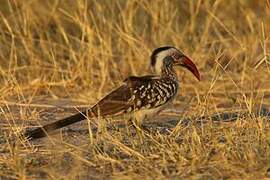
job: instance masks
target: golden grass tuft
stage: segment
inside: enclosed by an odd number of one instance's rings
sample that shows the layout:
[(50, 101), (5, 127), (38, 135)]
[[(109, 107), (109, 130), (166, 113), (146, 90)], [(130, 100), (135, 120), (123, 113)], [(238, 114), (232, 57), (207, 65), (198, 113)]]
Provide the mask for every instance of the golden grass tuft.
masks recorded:
[[(74, 179), (124, 178), (129, 179), (133, 178), (186, 179), (218, 179), (237, 178), (247, 179), (270, 178), (270, 123), (268, 114), (270, 110), (270, 1), (242, 0), (237, 1), (231, 0), (150, 0), (120, 0), (116, 1), (96, 0), (61, 1), (57, 0), (38, 1), (26, 0), (22, 1), (8, 0), (0, 0), (0, 95), (1, 109), (0, 132), (0, 178), (22, 179), (37, 178), (59, 179), (63, 178)], [(149, 57), (153, 49), (164, 45), (174, 45), (194, 60), (202, 75), (202, 81), (198, 82), (188, 71), (178, 70), (182, 88), (175, 104), (174, 112), (166, 112), (152, 122), (147, 124), (152, 128), (150, 133), (137, 134), (124, 127), (107, 122), (111, 128), (96, 132), (92, 124), (73, 125), (69, 130), (65, 129), (60, 134), (33, 142), (22, 141), (18, 136), (24, 129), (49, 122), (77, 111), (71, 107), (90, 106), (112, 89), (121, 84), (122, 80), (130, 75), (141, 75), (150, 74)], [(213, 120), (213, 114), (224, 112), (235, 112), (239, 114), (246, 112), (246, 116), (238, 116), (229, 122)], [(211, 118), (202, 122), (197, 119), (202, 116)], [(255, 114), (259, 110), (265, 110), (262, 115)]]

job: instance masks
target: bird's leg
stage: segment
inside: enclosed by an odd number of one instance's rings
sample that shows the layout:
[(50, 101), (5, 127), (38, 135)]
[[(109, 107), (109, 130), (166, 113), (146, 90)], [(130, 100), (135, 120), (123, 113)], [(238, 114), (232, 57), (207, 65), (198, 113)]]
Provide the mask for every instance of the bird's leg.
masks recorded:
[(138, 122), (136, 119), (132, 118), (130, 119), (129, 120), (129, 126), (133, 127), (134, 129), (139, 131), (142, 132), (144, 131), (149, 133), (150, 131), (149, 127), (145, 125), (143, 125), (143, 124)]
[(130, 118), (126, 121), (126, 130), (128, 135), (131, 135), (130, 127), (131, 129), (131, 127), (135, 129), (137, 132), (135, 122), (134, 123), (134, 118), (132, 117)]
[(97, 134), (102, 134), (106, 132), (107, 130), (107, 121), (101, 117), (98, 117), (97, 122), (98, 120), (98, 127), (96, 128), (98, 128), (97, 132), (99, 133)]
[(115, 131), (120, 132), (119, 127), (116, 126), (115, 123), (113, 123), (111, 118), (107, 118), (109, 119), (106, 118), (107, 121), (107, 125), (106, 128), (111, 131)]
[[(131, 118), (128, 121), (128, 127), (132, 127), (134, 128), (136, 132), (139, 136), (142, 142), (143, 137), (147, 134), (149, 134), (150, 131), (149, 130), (147, 127), (142, 125), (142, 116), (135, 116)], [(143, 118), (145, 118), (144, 115)]]
[(129, 124), (130, 122), (130, 126), (134, 128), (136, 132), (136, 134), (137, 134), (139, 138), (141, 143), (143, 143), (143, 138), (145, 137), (145, 133), (141, 128), (141, 124), (139, 123), (140, 121), (134, 117), (132, 119), (131, 117)]
[(146, 126), (142, 124), (143, 120), (144, 120), (148, 118), (147, 115), (147, 114), (139, 112), (135, 114), (135, 123), (140, 130), (141, 131), (143, 131), (145, 133), (149, 133), (151, 132), (149, 128), (149, 127)]
[(151, 129), (149, 128), (150, 127), (142, 124), (140, 127), (143, 131), (147, 132), (148, 134), (151, 133)]
[(132, 118), (130, 124), (131, 122), (131, 126), (137, 131), (138, 129), (138, 131), (142, 131), (141, 126), (141, 125), (137, 120), (136, 118)]
[(106, 127), (110, 130), (113, 131), (120, 132), (119, 126), (118, 128), (115, 124), (111, 123)]

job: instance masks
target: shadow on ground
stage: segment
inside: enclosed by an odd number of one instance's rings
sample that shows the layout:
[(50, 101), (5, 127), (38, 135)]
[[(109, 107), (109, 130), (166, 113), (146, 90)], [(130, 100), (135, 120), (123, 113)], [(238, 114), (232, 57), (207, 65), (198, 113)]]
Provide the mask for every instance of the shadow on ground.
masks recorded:
[[(78, 106), (78, 103), (68, 100), (51, 100), (37, 99), (33, 104), (29, 105), (18, 104), (14, 104), (10, 103), (9, 106), (2, 106), (2, 109), (13, 115), (14, 121), (11, 122), (7, 120), (1, 124), (2, 128), (0, 131), (4, 131), (4, 132), (12, 130), (11, 126), (18, 126), (22, 127), (27, 130), (32, 129), (38, 126), (50, 123), (56, 120), (61, 119), (84, 109), (90, 106), (86, 105)], [(213, 113), (213, 114), (202, 116), (189, 116), (181, 117), (183, 113), (184, 109), (180, 107), (176, 107), (179, 113), (170, 113), (169, 114), (170, 110), (162, 113), (159, 115), (143, 122), (142, 128), (153, 133), (157, 132), (163, 134), (167, 134), (171, 132), (171, 130), (177, 126), (188, 126), (191, 124), (198, 126), (211, 122), (216, 123), (232, 122), (241, 119), (246, 118), (269, 117), (270, 113), (269, 109), (265, 107), (259, 108), (251, 113), (244, 110), (233, 111)], [(89, 130), (86, 122), (85, 121), (63, 128), (62, 133), (65, 135), (75, 134), (80, 135), (84, 135), (88, 134)], [(106, 127), (108, 131), (119, 131), (122, 129), (127, 127), (127, 123), (123, 121), (112, 122), (106, 123)], [(29, 116), (29, 120), (28, 118), (27, 121), (21, 121), (19, 112), (22, 110), (22, 107), (25, 108), (25, 112), (37, 112), (38, 117)], [(97, 133), (98, 130), (96, 126), (92, 127), (92, 133)], [(55, 131), (51, 135), (59, 133), (59, 131)], [(36, 118), (41, 119), (41, 121), (37, 121)], [(132, 132), (135, 130), (131, 130)]]

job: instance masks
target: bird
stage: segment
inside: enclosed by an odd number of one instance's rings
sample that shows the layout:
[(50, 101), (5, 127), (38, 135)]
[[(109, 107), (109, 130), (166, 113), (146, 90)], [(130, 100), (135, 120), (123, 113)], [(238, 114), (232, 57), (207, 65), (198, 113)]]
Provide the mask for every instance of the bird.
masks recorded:
[(83, 120), (96, 118), (100, 117), (104, 118), (108, 117), (112, 117), (125, 114), (130, 114), (133, 118), (135, 123), (139, 125), (143, 120), (153, 116), (153, 115), (157, 114), (164, 109), (175, 99), (179, 89), (179, 84), (178, 77), (175, 70), (175, 67), (180, 66), (185, 68), (191, 72), (200, 82), (201, 79), (200, 74), (196, 66), (193, 61), (174, 46), (163, 46), (155, 49), (150, 56), (150, 65), (155, 71), (154, 75), (138, 76), (131, 76), (125, 79), (119, 87), (109, 93), (93, 106), (83, 111), (35, 129), (26, 131), (24, 137), (31, 140), (41, 138), (46, 136), (53, 131)]

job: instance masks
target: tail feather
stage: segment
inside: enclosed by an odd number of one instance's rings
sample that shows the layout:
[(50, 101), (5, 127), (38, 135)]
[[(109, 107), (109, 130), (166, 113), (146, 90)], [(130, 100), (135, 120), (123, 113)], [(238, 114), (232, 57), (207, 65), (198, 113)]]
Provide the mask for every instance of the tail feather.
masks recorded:
[(85, 111), (60, 120), (54, 122), (50, 124), (28, 131), (24, 134), (26, 138), (31, 139), (36, 139), (44, 137), (50, 132), (52, 131), (69, 125), (83, 120), (86, 119), (87, 113), (89, 116), (89, 118), (98, 117), (102, 117), (118, 115), (124, 112), (134, 103), (129, 101), (132, 95), (131, 92), (130, 87), (125, 84), (116, 89), (99, 101), (96, 105), (89, 109)]
[(61, 120), (59, 120), (50, 124), (48, 124), (42, 127), (37, 128), (33, 130), (25, 131), (27, 132), (23, 135), (28, 139), (38, 139), (47, 136), (48, 133), (52, 131), (69, 125), (86, 119), (87, 115), (87, 111), (83, 111), (83, 112), (78, 113), (74, 115), (68, 117)]

